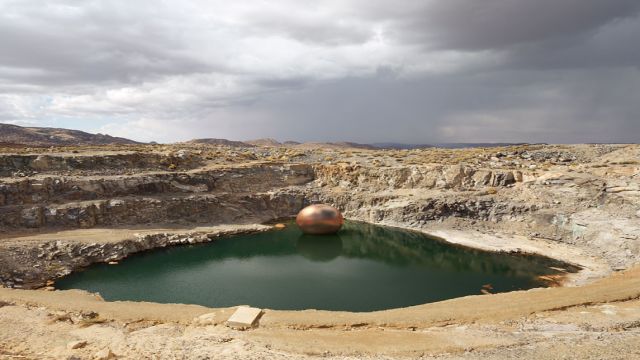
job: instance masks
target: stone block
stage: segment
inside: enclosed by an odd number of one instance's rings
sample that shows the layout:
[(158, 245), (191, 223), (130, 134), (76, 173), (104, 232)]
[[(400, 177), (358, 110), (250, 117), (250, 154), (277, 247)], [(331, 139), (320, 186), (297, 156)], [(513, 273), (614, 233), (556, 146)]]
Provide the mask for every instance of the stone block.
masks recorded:
[(244, 306), (240, 306), (234, 313), (227, 321), (226, 324), (229, 327), (239, 329), (243, 329), (250, 328), (256, 325), (259, 318), (263, 310), (256, 308)]

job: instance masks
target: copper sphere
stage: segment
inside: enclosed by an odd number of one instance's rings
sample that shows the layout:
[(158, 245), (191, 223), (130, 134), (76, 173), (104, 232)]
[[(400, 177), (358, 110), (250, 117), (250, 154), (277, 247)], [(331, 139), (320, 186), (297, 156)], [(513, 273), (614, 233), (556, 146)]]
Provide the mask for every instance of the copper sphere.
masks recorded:
[(335, 208), (331, 206), (322, 204), (317, 204), (315, 205), (311, 205), (301, 210), (296, 217), (296, 223), (304, 233), (316, 235), (321, 234), (329, 234), (336, 233), (342, 226), (344, 222), (344, 219), (341, 213)]

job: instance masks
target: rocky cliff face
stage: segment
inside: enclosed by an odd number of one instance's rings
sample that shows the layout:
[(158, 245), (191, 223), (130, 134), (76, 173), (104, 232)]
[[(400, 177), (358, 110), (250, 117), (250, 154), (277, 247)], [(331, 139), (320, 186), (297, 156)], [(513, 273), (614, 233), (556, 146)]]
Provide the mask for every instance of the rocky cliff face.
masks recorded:
[(302, 204), (302, 194), (286, 191), (285, 187), (303, 184), (313, 179), (312, 168), (306, 165), (259, 165), (231, 168), (202, 169), (192, 172), (150, 173), (141, 175), (93, 177), (68, 177), (45, 175), (8, 181), (0, 185), (0, 227), (8, 229), (58, 227), (72, 228), (76, 227), (85, 228), (94, 226), (172, 222), (245, 223), (249, 221), (265, 221), (273, 218), (289, 216), (297, 211)]
[(0, 177), (19, 177), (32, 176), (42, 173), (52, 173), (68, 175), (80, 175), (84, 176), (94, 174), (122, 174), (139, 170), (147, 170), (165, 171), (169, 169), (174, 170), (186, 170), (195, 168), (204, 164), (202, 158), (185, 153), (174, 152), (170, 153), (147, 153), (128, 152), (123, 153), (92, 155), (71, 154), (67, 155), (55, 154), (11, 154), (0, 156)]
[(519, 171), (480, 169), (469, 166), (459, 165), (442, 165), (436, 164), (386, 167), (370, 167), (354, 164), (343, 163), (336, 165), (314, 165), (314, 172), (316, 176), (318, 186), (340, 187), (344, 189), (355, 188), (361, 188), (373, 191), (404, 189), (452, 189), (463, 190), (512, 185), (523, 180), (523, 173)]
[[(514, 169), (494, 169), (469, 165), (444, 165), (440, 164), (387, 166), (382, 168), (352, 164), (318, 165), (314, 167), (316, 179), (308, 188), (307, 201), (331, 203), (343, 210), (348, 218), (370, 222), (425, 230), (450, 227), (468, 230), (483, 230), (552, 240), (581, 247), (598, 257), (605, 258), (613, 269), (622, 269), (640, 262), (640, 223), (637, 213), (640, 193), (637, 189), (640, 167), (636, 160), (624, 160), (612, 164), (607, 160), (594, 159), (580, 164), (564, 165), (533, 160)], [(634, 159), (637, 153), (627, 150), (620, 150), (620, 158)], [(563, 157), (572, 158), (578, 157), (565, 151)]]

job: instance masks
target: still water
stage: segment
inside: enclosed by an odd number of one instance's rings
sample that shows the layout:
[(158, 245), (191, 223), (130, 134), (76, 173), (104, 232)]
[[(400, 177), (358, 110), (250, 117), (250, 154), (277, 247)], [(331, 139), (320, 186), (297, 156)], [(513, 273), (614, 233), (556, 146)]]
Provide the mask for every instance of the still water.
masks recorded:
[(347, 222), (337, 235), (323, 236), (303, 235), (293, 223), (288, 223), (286, 229), (246, 235), (229, 236), (208, 244), (167, 248), (129, 257), (117, 265), (98, 264), (64, 278), (55, 284), (58, 289), (77, 288), (99, 293), (107, 300), (127, 300), (198, 304), (213, 307), (225, 307), (243, 304), (269, 309), (312, 309), (366, 311), (403, 307), (480, 293), (483, 288), (494, 293), (544, 286), (536, 277), (557, 272), (548, 267), (563, 267), (562, 263), (542, 257), (490, 253), (447, 244), (420, 233), (356, 222)]

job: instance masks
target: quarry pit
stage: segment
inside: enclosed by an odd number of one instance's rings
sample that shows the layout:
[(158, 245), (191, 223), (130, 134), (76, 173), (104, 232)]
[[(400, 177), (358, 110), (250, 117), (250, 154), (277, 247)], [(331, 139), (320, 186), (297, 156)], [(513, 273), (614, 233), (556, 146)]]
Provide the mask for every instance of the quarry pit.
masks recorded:
[[(489, 148), (390, 150), (267, 147), (250, 149), (198, 144), (153, 145), (4, 149), (0, 155), (0, 329), (0, 357), (54, 358), (87, 357), (105, 348), (122, 358), (149, 358), (167, 356), (191, 358), (310, 358), (459, 357), (511, 358), (517, 355), (545, 358), (581, 354), (609, 356), (618, 351), (640, 355), (640, 145), (527, 145)], [(332, 204), (350, 220), (420, 232), (460, 246), (485, 251), (549, 257), (577, 269), (546, 279), (546, 287), (493, 294), (488, 291), (448, 300), (386, 310), (363, 312), (265, 309), (258, 326), (245, 332), (223, 326), (236, 307), (210, 308), (199, 305), (104, 300), (97, 294), (76, 290), (57, 290), (54, 281), (98, 263), (115, 264), (130, 256), (155, 249), (215, 242), (222, 237), (271, 231), (275, 220), (290, 219), (302, 208), (314, 203)], [(82, 347), (71, 349), (68, 343), (86, 341)]]

